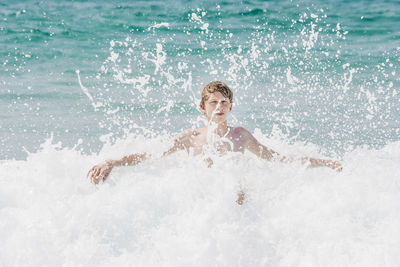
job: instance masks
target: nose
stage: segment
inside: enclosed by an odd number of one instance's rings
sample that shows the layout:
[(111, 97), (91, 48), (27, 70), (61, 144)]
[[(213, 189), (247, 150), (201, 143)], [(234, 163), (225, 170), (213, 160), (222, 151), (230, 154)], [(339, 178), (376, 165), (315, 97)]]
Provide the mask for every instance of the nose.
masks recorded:
[(220, 108), (222, 105), (221, 106), (221, 101), (218, 101), (217, 106), (216, 104), (215, 110), (220, 110)]

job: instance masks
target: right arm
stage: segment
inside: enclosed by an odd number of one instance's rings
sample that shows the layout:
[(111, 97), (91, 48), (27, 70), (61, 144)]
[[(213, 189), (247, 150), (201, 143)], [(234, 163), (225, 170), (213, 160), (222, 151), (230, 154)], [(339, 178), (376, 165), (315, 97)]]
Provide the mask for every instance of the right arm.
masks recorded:
[(132, 154), (124, 157), (118, 160), (107, 160), (104, 162), (94, 166), (90, 169), (87, 175), (87, 177), (91, 179), (91, 180), (94, 184), (98, 184), (101, 181), (105, 181), (111, 172), (114, 167), (119, 166), (123, 166), (136, 165), (143, 161), (147, 159), (148, 157), (146, 153), (135, 153), (137, 154)]
[[(151, 157), (145, 153), (137, 153), (135, 154), (128, 155), (118, 160), (107, 160), (104, 162), (94, 166), (90, 169), (87, 175), (91, 180), (94, 184), (97, 184), (101, 181), (105, 181), (108, 177), (114, 167), (121, 166), (129, 166), (136, 165)], [(178, 135), (174, 139), (174, 143), (172, 147), (168, 151), (164, 152), (162, 156), (166, 156), (183, 149), (188, 149), (189, 139), (191, 132), (190, 130), (187, 130)]]

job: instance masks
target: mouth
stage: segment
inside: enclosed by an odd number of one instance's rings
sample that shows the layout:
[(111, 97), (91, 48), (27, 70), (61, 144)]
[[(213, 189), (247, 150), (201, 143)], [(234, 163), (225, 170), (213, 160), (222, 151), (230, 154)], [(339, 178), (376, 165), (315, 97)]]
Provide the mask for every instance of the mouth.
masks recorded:
[(215, 113), (215, 115), (220, 116), (224, 115), (224, 113), (222, 112), (217, 112), (219, 113)]

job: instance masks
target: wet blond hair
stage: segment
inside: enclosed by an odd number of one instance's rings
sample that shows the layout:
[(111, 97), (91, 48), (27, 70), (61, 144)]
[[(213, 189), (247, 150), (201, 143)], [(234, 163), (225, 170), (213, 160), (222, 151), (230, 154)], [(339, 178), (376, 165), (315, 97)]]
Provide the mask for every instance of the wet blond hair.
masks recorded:
[(203, 88), (202, 95), (200, 105), (201, 108), (204, 108), (205, 103), (209, 98), (212, 93), (219, 92), (225, 97), (229, 99), (232, 104), (233, 98), (233, 93), (227, 84), (223, 82), (219, 81), (214, 81), (209, 83)]

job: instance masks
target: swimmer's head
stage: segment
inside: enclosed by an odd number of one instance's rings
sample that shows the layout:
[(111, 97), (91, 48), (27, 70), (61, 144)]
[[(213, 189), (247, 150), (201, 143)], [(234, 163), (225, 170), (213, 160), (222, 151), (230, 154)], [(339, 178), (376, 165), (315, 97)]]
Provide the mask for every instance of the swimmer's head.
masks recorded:
[(225, 97), (229, 99), (232, 104), (233, 98), (233, 93), (229, 87), (228, 86), (228, 85), (223, 82), (219, 81), (215, 81), (211, 82), (205, 86), (202, 92), (202, 96), (200, 104), (200, 108), (204, 109), (205, 102), (207, 101), (212, 93), (219, 92)]

